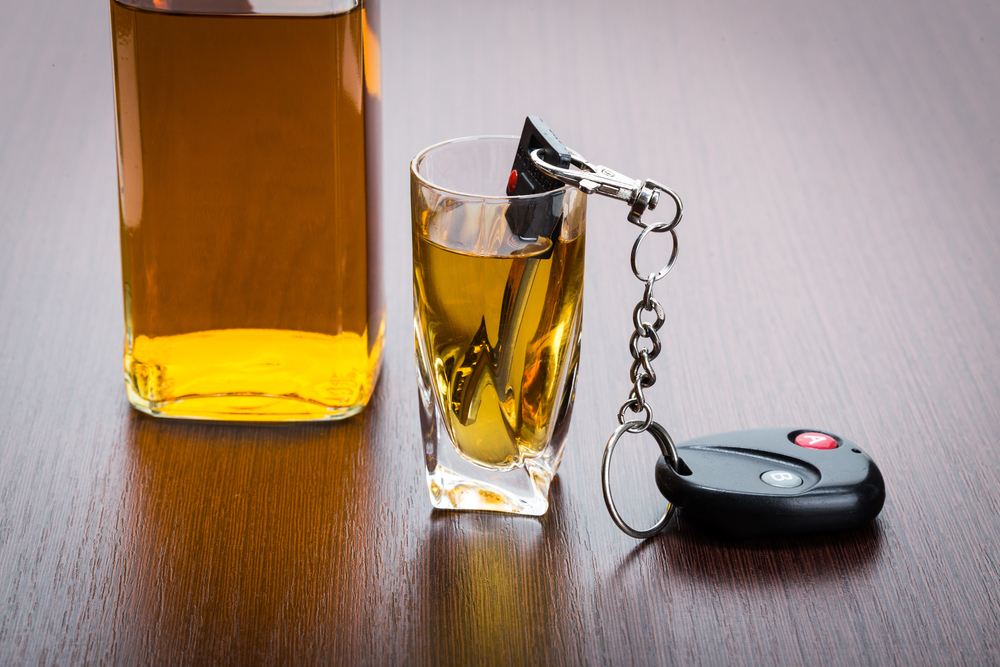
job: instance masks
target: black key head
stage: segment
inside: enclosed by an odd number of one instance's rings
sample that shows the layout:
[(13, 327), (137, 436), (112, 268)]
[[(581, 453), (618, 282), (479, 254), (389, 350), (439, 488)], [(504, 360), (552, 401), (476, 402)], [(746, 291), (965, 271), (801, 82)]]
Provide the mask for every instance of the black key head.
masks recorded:
[[(538, 116), (527, 116), (507, 184), (507, 196), (537, 194), (563, 188), (563, 183), (546, 175), (536, 167), (530, 156), (531, 151), (541, 148), (543, 160), (559, 167), (570, 168), (571, 160), (569, 150)], [(560, 194), (556, 199), (544, 205), (538, 202), (516, 200), (510, 204), (506, 215), (511, 232), (524, 239), (535, 239), (541, 237), (555, 238), (559, 231), (562, 198)]]

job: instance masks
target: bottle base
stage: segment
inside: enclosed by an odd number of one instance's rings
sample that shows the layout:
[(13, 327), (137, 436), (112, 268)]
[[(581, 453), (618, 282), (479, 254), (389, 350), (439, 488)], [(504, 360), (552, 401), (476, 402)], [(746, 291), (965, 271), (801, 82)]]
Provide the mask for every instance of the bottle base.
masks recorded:
[(134, 408), (144, 413), (155, 417), (176, 419), (243, 422), (290, 422), (331, 421), (345, 419), (361, 412), (367, 403), (359, 403), (355, 405), (331, 407), (288, 396), (254, 395), (235, 394), (231, 395), (192, 396), (174, 400), (157, 402), (144, 400), (126, 381), (126, 388), (129, 401)]
[(126, 349), (124, 364), (126, 389), (130, 403), (138, 410), (156, 417), (218, 421), (273, 422), (323, 421), (345, 419), (361, 411), (369, 401), (380, 372), (383, 330), (380, 325), (372, 351), (367, 350), (367, 336), (346, 333), (334, 336), (292, 331), (254, 329), (216, 330), (156, 338), (137, 337), (133, 350)]

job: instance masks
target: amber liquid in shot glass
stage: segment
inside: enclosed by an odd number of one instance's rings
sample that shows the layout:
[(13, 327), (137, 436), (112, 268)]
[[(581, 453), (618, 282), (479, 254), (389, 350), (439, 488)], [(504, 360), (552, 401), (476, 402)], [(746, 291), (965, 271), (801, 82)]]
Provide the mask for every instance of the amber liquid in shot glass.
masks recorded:
[[(111, 1), (115, 69), (121, 227), (126, 330), (124, 367), (128, 398), (137, 409), (159, 416), (254, 421), (337, 419), (356, 413), (368, 402), (379, 372), (384, 326), (380, 276), (378, 184), (379, 117), (378, 42), (373, 3), (313, 2), (326, 8), (317, 15), (289, 15), (279, 0), (250, 3), (232, 0), (129, 2)], [(249, 13), (264, 4), (277, 14)], [(189, 13), (186, 6), (212, 10), (217, 13)]]

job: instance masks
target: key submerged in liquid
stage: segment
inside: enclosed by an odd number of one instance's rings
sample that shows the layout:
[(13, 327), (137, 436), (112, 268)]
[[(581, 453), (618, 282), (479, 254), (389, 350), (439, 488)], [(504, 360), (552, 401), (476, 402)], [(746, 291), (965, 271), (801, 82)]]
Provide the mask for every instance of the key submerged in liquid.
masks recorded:
[(324, 16), (210, 16), (139, 10), (111, 1), (115, 61), (122, 252), (126, 319), (125, 375), (130, 401), (139, 409), (156, 415), (239, 420), (339, 419), (359, 411), (368, 402), (379, 370), (384, 323), (379, 276), (376, 170), (378, 118), (378, 44), (363, 10)]
[(555, 242), (551, 256), (544, 258), (549, 244), (523, 255), (490, 257), (467, 254), (439, 246), (417, 233), (414, 240), (415, 297), (418, 356), (432, 385), (452, 442), (464, 458), (482, 467), (503, 470), (522, 465), (525, 460), (553, 453), (545, 450), (568, 417), (579, 353), (584, 259), (584, 236)]

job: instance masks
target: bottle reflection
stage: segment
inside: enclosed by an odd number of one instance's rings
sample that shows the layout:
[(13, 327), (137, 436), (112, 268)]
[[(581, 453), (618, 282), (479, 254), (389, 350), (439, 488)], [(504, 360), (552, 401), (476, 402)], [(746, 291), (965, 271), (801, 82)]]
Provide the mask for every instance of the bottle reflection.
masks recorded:
[(325, 645), (324, 628), (341, 636), (358, 637), (370, 632), (364, 582), (356, 580), (365, 570), (366, 546), (352, 519), (366, 502), (368, 486), (363, 416), (335, 425), (270, 428), (225, 426), (155, 420), (131, 414), (127, 427), (131, 458), (130, 511), (135, 543), (127, 552), (132, 559), (132, 616), (123, 625), (135, 655), (122, 657), (156, 656), (156, 661), (171, 664), (198, 662), (281, 662), (312, 657)]

